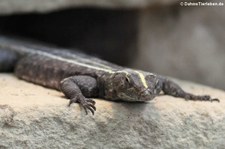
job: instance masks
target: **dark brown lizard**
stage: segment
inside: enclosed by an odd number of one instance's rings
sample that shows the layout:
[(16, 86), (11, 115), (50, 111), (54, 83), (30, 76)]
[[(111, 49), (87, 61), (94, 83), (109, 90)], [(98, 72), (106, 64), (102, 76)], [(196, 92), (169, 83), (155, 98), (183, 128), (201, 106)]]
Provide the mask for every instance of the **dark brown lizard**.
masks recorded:
[(218, 99), (214, 99), (207, 95), (202, 95), (200, 96), (185, 92), (180, 86), (165, 77), (148, 72), (126, 68), (116, 65), (100, 59), (76, 52), (65, 49), (55, 48), (17, 40), (5, 37), (0, 37), (0, 71), (14, 70), (16, 76), (24, 80), (31, 82), (50, 88), (56, 89), (62, 91), (66, 97), (70, 99), (69, 106), (73, 103), (79, 103), (88, 114), (88, 109), (93, 115), (96, 108), (95, 103), (91, 98), (97, 97), (109, 100), (121, 100), (131, 102), (143, 102), (151, 100), (155, 97), (162, 93), (166, 95), (183, 98), (187, 100), (212, 101), (219, 101)]

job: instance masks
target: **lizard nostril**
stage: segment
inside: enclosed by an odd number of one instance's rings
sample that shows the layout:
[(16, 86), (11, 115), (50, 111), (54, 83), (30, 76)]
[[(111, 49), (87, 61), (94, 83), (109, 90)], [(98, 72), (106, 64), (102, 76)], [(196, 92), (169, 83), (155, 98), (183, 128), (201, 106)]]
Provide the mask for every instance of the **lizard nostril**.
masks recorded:
[(149, 96), (153, 93), (148, 89), (141, 91), (141, 96), (144, 97), (145, 97)]

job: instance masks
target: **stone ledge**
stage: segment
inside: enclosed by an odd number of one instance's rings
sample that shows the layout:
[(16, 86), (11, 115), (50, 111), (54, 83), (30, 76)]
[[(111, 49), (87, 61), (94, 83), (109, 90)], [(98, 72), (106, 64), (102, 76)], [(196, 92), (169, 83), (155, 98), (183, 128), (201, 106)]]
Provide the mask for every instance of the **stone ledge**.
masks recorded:
[(0, 2), (0, 14), (24, 13), (35, 12), (37, 12), (41, 13), (46, 12), (63, 9), (69, 8), (86, 7), (93, 7), (109, 9), (116, 9), (114, 8), (121, 9), (133, 9), (142, 8), (157, 4), (162, 4), (164, 5), (174, 3), (179, 1), (177, 0), (127, 0), (56, 0), (47, 0), (43, 1), (39, 0), (28, 0), (30, 1), (24, 0), (19, 0), (21, 1), (15, 0), (3, 0), (1, 1)]
[(199, 102), (185, 101), (181, 99), (167, 96), (160, 96), (149, 102), (145, 103), (136, 103), (114, 102), (96, 99), (96, 104), (97, 110), (94, 116), (90, 115), (86, 116), (84, 111), (75, 103), (69, 108), (67, 107), (68, 101), (64, 98), (62, 93), (26, 82), (18, 79), (10, 74), (0, 74), (0, 83), (1, 87), (0, 94), (0, 148), (17, 148), (15, 147), (25, 148), (111, 148), (197, 148), (201, 147), (206, 148), (224, 148), (225, 144), (224, 140), (225, 136), (225, 105), (224, 103), (225, 93), (219, 90), (182, 81), (178, 81), (184, 89), (196, 93), (201, 94), (205, 93), (221, 99), (220, 103)]

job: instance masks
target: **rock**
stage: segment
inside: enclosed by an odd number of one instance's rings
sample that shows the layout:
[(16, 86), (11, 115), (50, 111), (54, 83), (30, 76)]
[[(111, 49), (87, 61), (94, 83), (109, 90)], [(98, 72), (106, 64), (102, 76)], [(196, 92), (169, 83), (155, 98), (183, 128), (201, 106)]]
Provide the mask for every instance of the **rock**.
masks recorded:
[(224, 6), (212, 6), (210, 7), (164, 7), (160, 9), (150, 9), (141, 11), (139, 22), (139, 53), (134, 58), (134, 62), (132, 66), (149, 71), (174, 77), (176, 78), (185, 79), (223, 89), (225, 89), (225, 85), (223, 80), (225, 80), (225, 68), (224, 70), (225, 61), (224, 57), (225, 53), (224, 46), (225, 48), (225, 28), (224, 30), (225, 22), (225, 11)]
[[(11, 0), (0, 1), (0, 13), (4, 14), (19, 13), (43, 12), (72, 7), (79, 7), (82, 5), (94, 6), (92, 8), (88, 7), (76, 9), (59, 11), (54, 13), (42, 14), (19, 15), (7, 17), (0, 17), (0, 32), (24, 36), (51, 43), (60, 46), (80, 49), (88, 53), (101, 58), (124, 66), (128, 66), (182, 79), (185, 79), (218, 88), (225, 89), (225, 83), (220, 80), (225, 80), (225, 68), (224, 70), (225, 61), (224, 57), (225, 53), (224, 49), (225, 45), (225, 32), (224, 28), (225, 24), (225, 11), (224, 6), (186, 7), (178, 6), (179, 3), (175, 0), (164, 0), (156, 1), (160, 4), (155, 6), (156, 0), (126, 1), (115, 0), (113, 1), (72, 1), (66, 0), (54, 1), (46, 0), (42, 3), (38, 0), (21, 1)], [(133, 8), (137, 7), (140, 9), (123, 9), (126, 8)], [(119, 8), (117, 9), (106, 9), (109, 8)], [(163, 4), (172, 4), (170, 5), (161, 5)], [(103, 7), (104, 9), (97, 9)]]
[(70, 8), (79, 7), (89, 7), (110, 8), (141, 8), (146, 7), (157, 4), (169, 4), (179, 1), (177, 0), (138, 0), (140, 1), (132, 0), (82, 0), (44, 0), (46, 1), (38, 0), (28, 0), (30, 1), (24, 0), (19, 0), (21, 1), (15, 0), (4, 0), (0, 1), (0, 14), (24, 13), (33, 12), (47, 12), (55, 10)]
[(137, 103), (113, 102), (97, 99), (96, 100), (97, 111), (94, 116), (90, 115), (86, 116), (84, 111), (75, 103), (71, 107), (67, 107), (68, 102), (60, 92), (39, 86), (20, 80), (9, 74), (0, 74), (0, 83), (1, 87), (0, 94), (0, 148), (49, 148), (51, 145), (51, 148), (225, 148), (224, 140), (225, 134), (225, 104), (224, 100), (225, 96), (224, 92), (219, 90), (187, 82), (178, 81), (185, 90), (200, 94), (208, 94), (221, 99), (221, 103), (200, 102), (186, 101), (182, 99), (165, 96), (156, 97), (154, 100), (146, 103)]
[[(45, 14), (41, 14), (19, 15), (8, 17), (1, 17), (3, 18), (7, 18), (2, 28), (5, 34), (15, 34), (18, 36), (25, 36), (26, 38), (38, 40), (55, 45), (72, 49), (82, 50), (82, 52), (113, 62), (117, 62), (117, 64), (124, 65), (133, 60), (132, 56), (137, 52), (137, 46), (138, 22), (137, 24), (138, 15), (137, 11), (129, 10), (131, 11), (117, 10), (95, 9), (79, 8), (81, 9), (66, 10)], [(0, 31), (2, 21), (0, 16)]]

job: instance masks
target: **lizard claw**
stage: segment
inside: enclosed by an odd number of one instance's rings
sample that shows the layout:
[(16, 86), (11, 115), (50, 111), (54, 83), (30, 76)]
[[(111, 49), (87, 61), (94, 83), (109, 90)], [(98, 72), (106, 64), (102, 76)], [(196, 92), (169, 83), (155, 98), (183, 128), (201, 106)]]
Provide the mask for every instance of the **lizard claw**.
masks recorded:
[(204, 95), (206, 96), (198, 96), (201, 97), (202, 102), (203, 101), (207, 101), (214, 102), (215, 101), (220, 102), (220, 100), (216, 98), (212, 98), (208, 95)]
[(211, 98), (211, 102), (216, 101), (216, 102), (220, 102), (221, 101), (217, 98), (213, 98), (212, 100)]
[(88, 114), (88, 110), (94, 115), (95, 110), (96, 112), (95, 101), (94, 100), (85, 98), (77, 98), (79, 99), (75, 98), (71, 98), (73, 99), (70, 99), (68, 106), (69, 106), (73, 103), (78, 103), (84, 108), (86, 115)]
[(85, 100), (93, 105), (95, 105), (97, 103), (93, 100), (88, 98)]
[(91, 113), (94, 115), (95, 110), (96, 112), (96, 108), (93, 103), (91, 103), (87, 101), (80, 103), (84, 109), (86, 113), (86, 116), (88, 114), (88, 110), (92, 112)]

